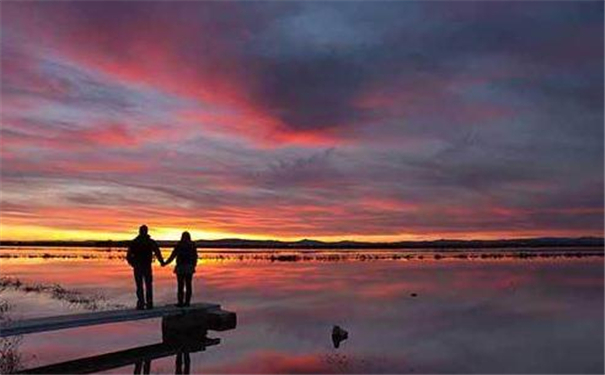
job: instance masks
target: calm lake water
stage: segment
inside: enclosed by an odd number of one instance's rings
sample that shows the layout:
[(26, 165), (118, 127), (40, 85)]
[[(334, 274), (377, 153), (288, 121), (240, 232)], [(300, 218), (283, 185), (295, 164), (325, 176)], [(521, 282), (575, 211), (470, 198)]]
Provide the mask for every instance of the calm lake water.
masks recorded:
[[(514, 259), (389, 259), (362, 261), (358, 257), (340, 261), (313, 260), (290, 262), (229, 256), (222, 260), (214, 256), (200, 263), (194, 282), (194, 300), (215, 302), (238, 314), (238, 327), (230, 331), (209, 333), (210, 337), (220, 337), (221, 343), (191, 355), (191, 373), (604, 373), (604, 270), (603, 257)], [(86, 296), (103, 295), (106, 306), (133, 306), (135, 301), (131, 268), (111, 252), (98, 252), (108, 256), (88, 259), (42, 258), (38, 256), (0, 259), (1, 276), (15, 277), (28, 284), (57, 284)], [(161, 342), (160, 319), (64, 330), (23, 336), (18, 348), (24, 367), (28, 368)], [(56, 299), (48, 292), (26, 292), (9, 287), (0, 292), (0, 298), (12, 304), (9, 316), (15, 319), (86, 311), (83, 306)], [(156, 305), (175, 302), (175, 280), (171, 267), (162, 268), (156, 263), (154, 267)], [(151, 361), (151, 373), (175, 373), (175, 355)], [(349, 338), (336, 348), (331, 344), (332, 325), (339, 325), (349, 332)], [(107, 371), (111, 373), (132, 373), (135, 366), (131, 365)], [(76, 250), (63, 250), (68, 255)]]

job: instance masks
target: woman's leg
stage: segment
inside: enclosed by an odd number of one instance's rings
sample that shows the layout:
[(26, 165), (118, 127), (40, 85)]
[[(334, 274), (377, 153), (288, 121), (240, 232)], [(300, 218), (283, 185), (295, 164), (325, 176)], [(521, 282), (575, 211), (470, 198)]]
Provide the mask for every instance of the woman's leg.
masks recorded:
[(183, 291), (185, 284), (185, 279), (184, 275), (180, 274), (177, 274), (177, 296), (178, 304), (181, 305), (183, 304), (183, 297), (184, 291)]
[(175, 370), (175, 374), (183, 374), (183, 353), (182, 351), (178, 351), (176, 357)]
[(190, 355), (188, 351), (186, 351), (183, 353), (184, 359), (184, 363), (183, 374), (190, 374)]
[(185, 276), (186, 287), (185, 304), (188, 306), (190, 303), (192, 292), (192, 280), (193, 274), (188, 274), (186, 275)]

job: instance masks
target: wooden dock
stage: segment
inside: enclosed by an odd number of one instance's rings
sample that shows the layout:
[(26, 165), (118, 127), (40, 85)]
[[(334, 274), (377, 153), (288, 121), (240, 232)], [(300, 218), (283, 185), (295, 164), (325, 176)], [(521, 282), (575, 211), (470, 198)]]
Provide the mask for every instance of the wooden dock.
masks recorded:
[(143, 310), (129, 309), (93, 312), (13, 321), (0, 325), (0, 337), (10, 336), (88, 326), (138, 320), (184, 316), (198, 317), (202, 314), (208, 321), (208, 329), (223, 330), (234, 328), (236, 323), (235, 313), (222, 310), (218, 304), (206, 303), (197, 303), (185, 308), (179, 308), (172, 305), (160, 306), (150, 310)]

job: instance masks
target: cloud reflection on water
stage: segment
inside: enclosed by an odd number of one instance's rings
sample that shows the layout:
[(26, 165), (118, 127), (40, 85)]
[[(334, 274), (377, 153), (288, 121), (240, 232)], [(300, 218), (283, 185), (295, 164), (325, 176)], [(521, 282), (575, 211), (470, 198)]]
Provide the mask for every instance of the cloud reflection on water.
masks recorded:
[[(193, 299), (220, 302), (224, 308), (238, 312), (238, 329), (213, 335), (223, 339), (220, 346), (201, 353), (192, 354), (192, 371), (245, 373), (424, 372), (601, 372), (603, 368), (603, 260), (585, 259), (464, 261), (286, 262), (238, 261), (206, 263), (200, 268), (195, 279)], [(159, 327), (156, 321), (85, 328), (25, 337), (22, 349), (26, 356), (37, 355), (38, 364), (100, 353), (153, 342), (159, 337)], [(1, 261), (4, 273), (44, 283), (59, 283), (65, 287), (101, 292), (117, 303), (134, 303), (134, 293), (130, 269), (121, 261), (50, 261), (38, 264), (23, 264), (11, 259)], [(156, 303), (173, 303), (175, 282), (171, 269), (155, 267)], [(350, 337), (338, 350), (331, 347), (330, 332), (335, 323), (350, 331)], [(172, 359), (152, 363), (152, 371), (172, 371), (173, 363)], [(46, 300), (40, 299), (38, 306), (27, 304), (38, 315), (47, 315)]]

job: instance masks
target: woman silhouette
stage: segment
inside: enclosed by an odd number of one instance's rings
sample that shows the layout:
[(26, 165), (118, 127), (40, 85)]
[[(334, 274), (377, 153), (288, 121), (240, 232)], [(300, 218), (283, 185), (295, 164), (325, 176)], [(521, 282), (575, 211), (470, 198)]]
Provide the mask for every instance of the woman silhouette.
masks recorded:
[(169, 257), (162, 265), (165, 266), (171, 263), (174, 258), (176, 258), (176, 265), (174, 272), (177, 277), (177, 298), (178, 300), (177, 307), (185, 307), (190, 305), (192, 290), (192, 279), (198, 260), (196, 244), (192, 241), (189, 233), (186, 231), (182, 233), (181, 239), (177, 244)]

